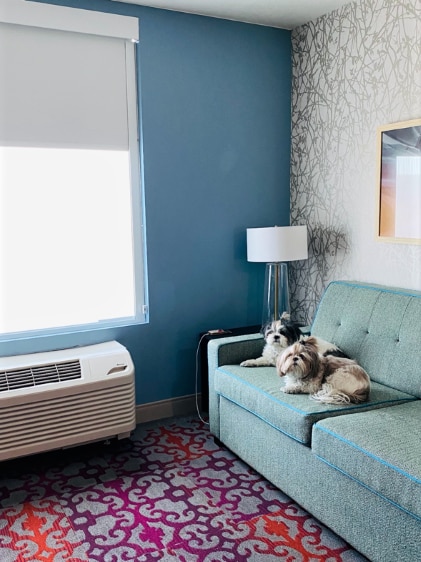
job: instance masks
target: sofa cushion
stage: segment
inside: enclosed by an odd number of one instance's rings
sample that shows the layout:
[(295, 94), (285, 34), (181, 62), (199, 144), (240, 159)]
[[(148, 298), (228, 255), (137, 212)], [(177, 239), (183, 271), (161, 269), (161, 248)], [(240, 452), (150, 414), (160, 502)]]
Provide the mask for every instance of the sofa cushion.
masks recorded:
[(312, 451), (322, 460), (417, 518), (421, 519), (421, 400), (383, 409), (323, 420), (313, 426)]
[(421, 292), (370, 285), (354, 282), (336, 281), (329, 284), (321, 300), (311, 329), (311, 333), (339, 346), (351, 357), (364, 367), (372, 380), (395, 388), (421, 398), (421, 384), (419, 367), (421, 363)]
[(407, 394), (376, 383), (372, 384), (369, 402), (363, 404), (342, 406), (324, 404), (311, 400), (308, 394), (286, 394), (281, 391), (281, 387), (286, 383), (278, 376), (274, 367), (263, 367), (249, 368), (236, 365), (225, 365), (216, 369), (214, 383), (215, 389), (218, 394), (250, 411), (282, 432), (303, 444), (310, 445), (312, 425), (323, 418), (364, 411), (368, 409), (379, 408), (416, 399)]

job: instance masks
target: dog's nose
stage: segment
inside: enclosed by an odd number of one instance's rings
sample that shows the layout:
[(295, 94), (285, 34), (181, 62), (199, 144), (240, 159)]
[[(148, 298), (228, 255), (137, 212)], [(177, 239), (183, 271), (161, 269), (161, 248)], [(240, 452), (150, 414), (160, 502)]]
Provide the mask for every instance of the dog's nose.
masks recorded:
[(274, 335), (274, 340), (276, 341), (280, 339), (280, 336), (278, 335)]
[(298, 362), (298, 357), (296, 356), (293, 357), (293, 361), (294, 363)]

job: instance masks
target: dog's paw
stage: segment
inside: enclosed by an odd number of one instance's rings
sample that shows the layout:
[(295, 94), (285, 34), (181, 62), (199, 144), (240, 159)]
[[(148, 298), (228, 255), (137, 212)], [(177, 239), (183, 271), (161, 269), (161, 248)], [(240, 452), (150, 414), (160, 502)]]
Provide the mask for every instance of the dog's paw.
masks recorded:
[(240, 366), (245, 367), (249, 367), (258, 366), (258, 364), (255, 359), (249, 359), (251, 360), (246, 360), (240, 363)]
[(281, 391), (288, 394), (297, 394), (302, 392), (302, 388), (299, 386), (294, 385), (291, 385), (287, 386), (281, 387)]

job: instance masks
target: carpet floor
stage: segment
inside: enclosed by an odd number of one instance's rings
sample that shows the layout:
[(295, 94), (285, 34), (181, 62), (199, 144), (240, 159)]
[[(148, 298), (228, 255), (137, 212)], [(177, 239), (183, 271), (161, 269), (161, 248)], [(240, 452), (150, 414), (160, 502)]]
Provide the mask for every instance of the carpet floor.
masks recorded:
[(172, 562), (275, 562), (361, 562), (367, 560), (227, 450), (215, 444), (205, 424), (195, 417), (173, 419), (138, 426), (131, 439), (106, 445), (98, 444), (44, 454), (2, 463), (0, 482), (0, 562), (146, 562), (158, 560)]

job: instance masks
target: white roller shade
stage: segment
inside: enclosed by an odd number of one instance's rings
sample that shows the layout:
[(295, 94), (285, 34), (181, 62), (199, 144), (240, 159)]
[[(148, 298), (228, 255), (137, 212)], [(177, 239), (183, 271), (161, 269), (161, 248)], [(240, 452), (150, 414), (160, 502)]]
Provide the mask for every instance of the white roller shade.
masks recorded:
[[(6, 0), (0, 18), (10, 23), (0, 23), (0, 144), (6, 146), (20, 146), (94, 148), (128, 150), (128, 110), (126, 51), (134, 49), (131, 40), (101, 35), (100, 29), (112, 34), (112, 23), (118, 23), (116, 35), (122, 34), (121, 20), (130, 22), (128, 33), (134, 31), (132, 19), (137, 23), (136, 19), (113, 15), (104, 19), (109, 14), (101, 14), (98, 21), (97, 15), (85, 10), (65, 9), (69, 20), (66, 31), (46, 28), (47, 23), (55, 24), (59, 11), (63, 22), (62, 8), (13, 0), (14, 4)], [(81, 24), (81, 32), (75, 32), (78, 20)], [(26, 25), (11, 23), (14, 19)], [(39, 27), (41, 20), (44, 27)]]

